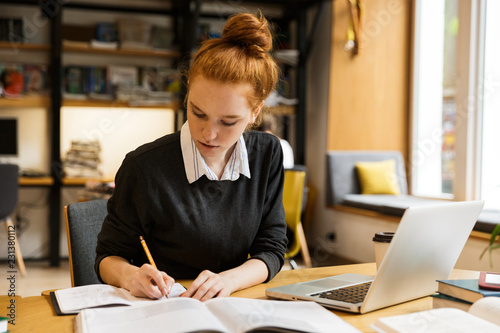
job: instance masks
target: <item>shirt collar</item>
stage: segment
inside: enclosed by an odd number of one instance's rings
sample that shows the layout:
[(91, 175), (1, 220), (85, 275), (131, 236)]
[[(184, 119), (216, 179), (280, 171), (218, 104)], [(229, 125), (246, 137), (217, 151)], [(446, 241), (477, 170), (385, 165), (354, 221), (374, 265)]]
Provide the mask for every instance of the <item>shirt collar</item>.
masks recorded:
[[(216, 174), (210, 170), (203, 157), (198, 150), (191, 136), (187, 120), (181, 128), (181, 147), (185, 170), (188, 181), (190, 184), (201, 178), (204, 174), (210, 180), (219, 180)], [(229, 180), (233, 181), (238, 180), (240, 173), (248, 178), (251, 178), (248, 160), (248, 154), (243, 136), (240, 136), (233, 151), (229, 160), (224, 169), (223, 174), (220, 180)]]

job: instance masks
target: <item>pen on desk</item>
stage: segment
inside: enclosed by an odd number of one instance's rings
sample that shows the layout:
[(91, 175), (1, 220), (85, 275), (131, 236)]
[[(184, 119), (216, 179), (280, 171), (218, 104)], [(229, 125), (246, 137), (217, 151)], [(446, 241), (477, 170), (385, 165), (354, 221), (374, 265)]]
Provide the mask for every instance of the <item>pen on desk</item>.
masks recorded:
[(143, 236), (141, 236), (139, 237), (143, 248), (151, 265), (155, 268), (157, 269), (157, 267), (154, 261), (147, 245)]

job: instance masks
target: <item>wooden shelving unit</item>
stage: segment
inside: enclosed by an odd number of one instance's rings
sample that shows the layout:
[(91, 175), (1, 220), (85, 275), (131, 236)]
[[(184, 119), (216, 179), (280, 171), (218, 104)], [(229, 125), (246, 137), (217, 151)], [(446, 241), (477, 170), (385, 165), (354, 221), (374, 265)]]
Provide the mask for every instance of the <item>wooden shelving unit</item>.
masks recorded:
[[(76, 0), (58, 4), (57, 8), (51, 8), (46, 16), (50, 22), (50, 45), (0, 42), (0, 51), (15, 48), (39, 54), (44, 51), (49, 54), (52, 89), (50, 96), (28, 96), (15, 100), (0, 99), (0, 107), (44, 107), (49, 109), (50, 127), (52, 131), (50, 135), (50, 165), (61, 165), (61, 134), (59, 130), (61, 126), (61, 107), (69, 106), (78, 107), (102, 107), (106, 108), (121, 107), (129, 107), (128, 103), (97, 100), (73, 100), (64, 98), (61, 91), (63, 66), (62, 58), (64, 54), (102, 55), (108, 57), (136, 57), (167, 58), (188, 66), (196, 41), (196, 27), (201, 17), (212, 18), (228, 17), (232, 13), (203, 12), (202, 0), (165, 0), (169, 5), (162, 8), (146, 8), (114, 4), (83, 2)], [(172, 16), (177, 36), (176, 40), (180, 43), (180, 51), (170, 50), (150, 50), (106, 49), (68, 43), (64, 43), (62, 36), (62, 16), (65, 9), (78, 10), (92, 10), (98, 12), (121, 12), (129, 14), (150, 14)], [(275, 23), (284, 26), (294, 22), (296, 48), (299, 55), (298, 63), (294, 68), (297, 84), (295, 97), (299, 99), (299, 104), (295, 106), (281, 106), (269, 108), (269, 112), (277, 115), (294, 116), (296, 124), (296, 162), (303, 165), (305, 140), (305, 69), (307, 57), (311, 43), (309, 39), (314, 37), (315, 27), (320, 19), (323, 5), (332, 0), (271, 0), (265, 2), (261, 0), (238, 1), (237, 11), (247, 4), (256, 7), (269, 8), (273, 7), (282, 10), (282, 17), (276, 18)], [(24, 177), (18, 182), (23, 186), (47, 186), (50, 190), (49, 224), (50, 246), (50, 266), (59, 266), (59, 246), (61, 211), (61, 191), (64, 186), (83, 186), (88, 179), (62, 178), (60, 169), (52, 168), (50, 177), (35, 178)], [(38, 7), (42, 11), (47, 10), (44, 5), (45, 1), (27, 0), (0, 0), (0, 5), (25, 5)], [(317, 5), (317, 16), (313, 21), (313, 27), (308, 36), (307, 9)], [(141, 108), (182, 110), (182, 103), (173, 103), (168, 105), (137, 106)], [(182, 117), (182, 112), (177, 112), (175, 117)], [(181, 118), (176, 119), (176, 124), (180, 123)]]

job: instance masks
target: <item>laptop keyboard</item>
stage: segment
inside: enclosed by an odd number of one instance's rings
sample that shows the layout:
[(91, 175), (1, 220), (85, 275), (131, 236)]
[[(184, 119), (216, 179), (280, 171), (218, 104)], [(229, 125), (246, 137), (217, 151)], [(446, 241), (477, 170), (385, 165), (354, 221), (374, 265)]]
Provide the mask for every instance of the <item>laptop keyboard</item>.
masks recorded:
[(359, 303), (363, 301), (370, 287), (372, 282), (368, 282), (361, 284), (347, 287), (325, 291), (318, 293), (312, 294), (309, 296), (317, 296), (321, 298), (326, 298), (332, 300), (342, 301), (355, 304), (355, 303)]

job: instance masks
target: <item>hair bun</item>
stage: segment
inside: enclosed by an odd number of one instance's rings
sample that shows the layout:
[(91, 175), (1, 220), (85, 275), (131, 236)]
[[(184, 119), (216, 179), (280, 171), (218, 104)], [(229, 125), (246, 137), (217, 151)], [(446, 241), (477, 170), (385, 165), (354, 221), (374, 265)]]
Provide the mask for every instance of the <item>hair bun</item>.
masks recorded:
[(270, 51), (272, 48), (272, 35), (269, 27), (269, 23), (260, 12), (258, 16), (251, 14), (237, 14), (230, 17), (227, 22), (223, 30), (222, 39), (237, 45), (251, 49), (259, 49), (266, 52)]

